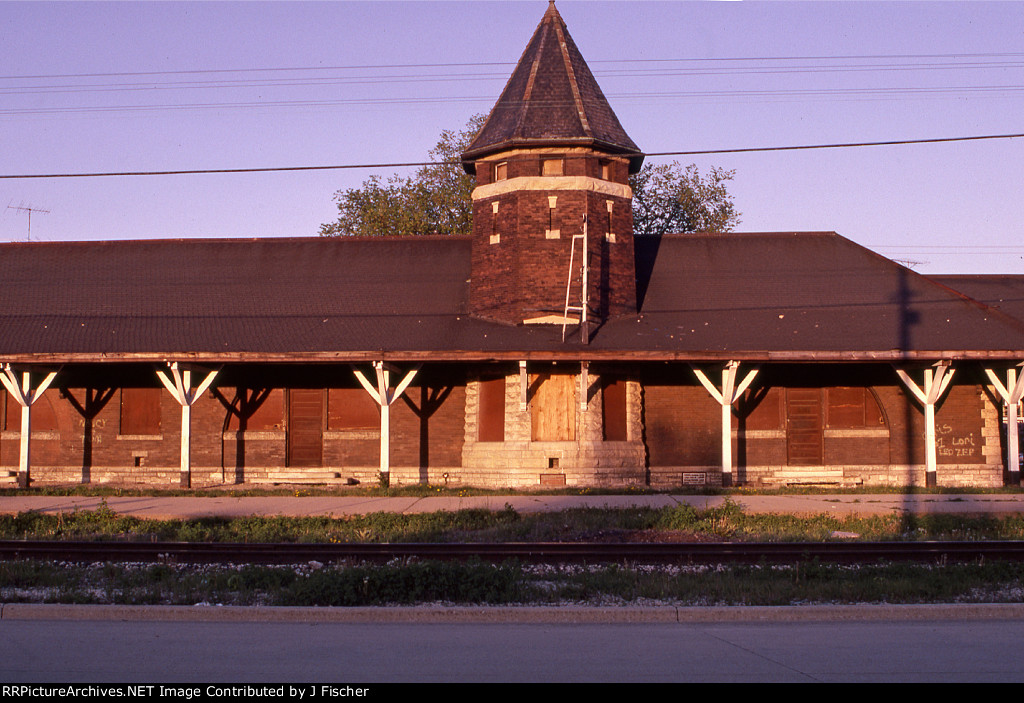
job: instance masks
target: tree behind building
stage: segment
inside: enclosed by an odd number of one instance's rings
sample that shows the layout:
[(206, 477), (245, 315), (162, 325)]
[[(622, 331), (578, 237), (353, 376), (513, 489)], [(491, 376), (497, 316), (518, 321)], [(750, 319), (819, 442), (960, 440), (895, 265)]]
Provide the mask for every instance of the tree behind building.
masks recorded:
[[(411, 177), (393, 176), (384, 181), (377, 175), (370, 176), (360, 187), (336, 191), (335, 198), (339, 213), (338, 220), (320, 226), (320, 236), (397, 236), (470, 234), (472, 230), (472, 192), (475, 182), (461, 167), (461, 156), (483, 124), (486, 115), (473, 115), (461, 131), (445, 130), (429, 154), (429, 160), (436, 163), (420, 167)], [(646, 165), (630, 179), (633, 195), (634, 234), (640, 236), (695, 232), (725, 232), (733, 230), (741, 220), (727, 186), (736, 172), (713, 167), (705, 177), (694, 164), (683, 166), (676, 161), (666, 164)]]

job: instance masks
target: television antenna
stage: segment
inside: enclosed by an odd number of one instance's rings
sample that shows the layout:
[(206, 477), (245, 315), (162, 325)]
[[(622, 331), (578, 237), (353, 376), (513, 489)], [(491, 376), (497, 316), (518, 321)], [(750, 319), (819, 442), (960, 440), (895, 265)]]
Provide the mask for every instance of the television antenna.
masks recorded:
[(26, 212), (28, 215), (28, 228), (26, 241), (31, 241), (31, 221), (32, 213), (35, 212), (49, 215), (50, 211), (44, 209), (21, 205), (15, 206), (8, 205), (6, 209), (12, 209), (21, 212)]
[(919, 261), (907, 259), (891, 259), (896, 263), (900, 264), (908, 268), (913, 270), (918, 266), (927, 264), (930, 262), (923, 261)]

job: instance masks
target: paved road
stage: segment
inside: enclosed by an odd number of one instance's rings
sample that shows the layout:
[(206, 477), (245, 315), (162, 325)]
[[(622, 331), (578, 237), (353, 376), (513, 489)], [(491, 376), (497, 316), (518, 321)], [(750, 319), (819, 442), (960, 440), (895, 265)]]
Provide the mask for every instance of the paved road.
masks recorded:
[(1024, 617), (960, 618), (921, 619), (921, 608), (907, 621), (893, 608), (889, 619), (768, 621), (735, 619), (719, 622), (518, 623), (500, 622), (228, 622), (129, 620), (34, 620), (0, 619), (0, 638), (4, 643), (4, 656), (0, 660), (0, 680), (6, 682), (335, 682), (339, 683), (394, 682), (847, 682), (1024, 681), (1024, 670), (1015, 654), (1024, 635)]
[[(99, 606), (26, 606), (0, 605), (0, 680), (6, 682), (212, 682), (583, 681), (1024, 681), (1024, 670), (1015, 654), (1024, 638), (1024, 606), (715, 609), (619, 608), (589, 614), (573, 609), (314, 609), (314, 617), (290, 609), (162, 608), (122, 609)], [(522, 513), (570, 508), (690, 505), (709, 508), (725, 502), (720, 496), (516, 496), (381, 498), (350, 496), (300, 497), (0, 497), (0, 514), (34, 510), (52, 513), (97, 509), (103, 500), (116, 512), (153, 518), (262, 515), (349, 515), (380, 511), (423, 512), (469, 508), (502, 509), (507, 503)], [(953, 512), (999, 514), (1024, 512), (1024, 494), (851, 495), (733, 496), (749, 512), (864, 514)]]
[(663, 507), (687, 504), (700, 508), (720, 506), (729, 499), (749, 512), (860, 514), (911, 513), (915, 514), (940, 513), (1003, 514), (1024, 513), (1024, 494), (839, 494), (756, 496), (695, 496), (658, 494), (652, 495), (543, 496), (539, 495), (442, 497), (293, 496), (139, 497), (39, 496), (0, 496), (0, 513), (14, 514), (29, 511), (55, 513), (98, 509), (103, 503), (118, 513), (156, 519), (187, 517), (271, 515), (302, 516), (306, 515), (341, 516), (380, 512), (417, 513), (475, 508), (501, 510), (508, 504), (521, 513), (592, 507), (628, 508), (640, 506)]

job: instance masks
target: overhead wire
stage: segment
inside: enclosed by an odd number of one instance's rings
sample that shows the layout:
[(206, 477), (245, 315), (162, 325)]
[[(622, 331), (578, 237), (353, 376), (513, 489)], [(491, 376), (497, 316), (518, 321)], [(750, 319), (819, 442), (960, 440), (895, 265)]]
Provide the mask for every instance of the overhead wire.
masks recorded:
[[(506, 72), (427, 72), (439, 69), (508, 68), (513, 62), (452, 62), (437, 63), (173, 70), (20, 75), (0, 75), (0, 82), (51, 80), (44, 85), (0, 85), (0, 94), (9, 96), (111, 92), (275, 88), (505, 80)], [(896, 54), (817, 56), (620, 59), (593, 60), (596, 75), (607, 78), (724, 76), (971, 70), (1024, 69), (1024, 52), (957, 54)], [(861, 99), (901, 96), (923, 97), (956, 94), (1010, 94), (1024, 91), (1024, 85), (988, 85), (984, 86), (958, 86), (751, 90), (677, 91), (609, 94), (613, 99), (638, 100), (734, 98), (769, 100), (851, 97)], [(0, 117), (101, 112), (284, 107), (326, 107), (342, 105), (409, 104), (491, 101), (494, 96), (462, 96), (438, 98), (356, 98), (337, 100), (292, 100), (113, 106), (76, 106), (0, 110)], [(342, 164), (333, 165), (29, 174), (0, 174), (0, 179), (46, 179), (291, 172), (354, 169), (380, 169), (448, 165), (458, 162), (417, 161), (409, 162)], [(1021, 138), (1023, 133), (883, 141), (648, 152), (647, 158), (912, 145)], [(898, 246), (874, 247), (919, 253), (970, 252), (977, 250), (1016, 250), (1021, 247)], [(408, 72), (396, 75), (324, 75), (329, 72), (403, 70)], [(263, 77), (167, 81), (162, 79), (189, 76), (259, 75)], [(133, 81), (94, 83), (85, 81), (130, 77)], [(806, 61), (862, 62), (807, 65)], [(66, 86), (54, 82), (72, 80), (80, 82)], [(308, 76), (273, 77), (301, 73), (312, 73)], [(770, 65), (740, 65), (756, 62)], [(862, 63), (887, 60), (891, 63)], [(715, 62), (732, 65), (715, 66)]]
[[(455, 161), (420, 161), (413, 162), (369, 163), (331, 165), (239, 168), (163, 170), (32, 174), (0, 174), (0, 179), (86, 178), (124, 176), (155, 176), (305, 171), (356, 169), (376, 169), (452, 165), (462, 163)], [(724, 154), (850, 148), (960, 142), (986, 140), (1011, 139), (1024, 137), (1024, 133), (1006, 134), (882, 141), (764, 147), (751, 147), (722, 149), (646, 152), (644, 157), (656, 157)]]
[[(13, 96), (110, 92), (119, 93), (147, 91), (278, 88), (341, 85), (374, 85), (505, 80), (510, 62), (454, 62), (411, 64), (363, 64), (324, 66), (105, 72), (53, 74), (0, 75), (0, 95)], [(1024, 69), (1024, 52), (995, 53), (901, 54), (818, 56), (610, 59), (592, 61), (604, 67), (594, 71), (599, 76), (617, 78), (656, 77), (660, 78), (735, 75), (810, 74), (845, 72), (886, 72)], [(613, 94), (618, 99), (641, 99), (729, 97), (736, 98), (814, 97), (959, 93), (979, 90), (1017, 92), (1024, 89), (1021, 85), (970, 86), (841, 88), (804, 91), (787, 89), (746, 91), (726, 90)], [(185, 105), (116, 105), (16, 108), (0, 111), (0, 116), (17, 117), (45, 114), (124, 111), (143, 111), (363, 104), (417, 104), (430, 99), (405, 96), (401, 98), (358, 98), (351, 100), (262, 101), (198, 103), (194, 101)], [(484, 96), (459, 96), (444, 98), (449, 101), (489, 100)], [(220, 76), (212, 80), (165, 80), (190, 76)], [(43, 80), (51, 82), (33, 85), (8, 85), (12, 83)], [(132, 80), (95, 83), (94, 79), (119, 79)], [(472, 69), (503, 69), (486, 73)], [(378, 72), (400, 70), (399, 75)], [(351, 71), (359, 71), (359, 75), (344, 75)]]
[[(367, 70), (425, 68), (501, 67), (515, 66), (515, 62), (474, 62), (376, 64), (354, 64), (334, 66), (275, 67), (253, 67), (218, 69), (188, 69), (153, 71), (96, 72), (55, 74), (22, 74), (0, 75), (0, 80), (118, 77), (190, 75), (271, 72), (282, 73), (304, 71)], [(846, 61), (852, 60), (913, 59), (964, 59), (1024, 57), (1024, 52), (977, 52), (971, 53), (921, 54), (873, 54), (851, 55), (777, 56), (644, 58), (618, 59), (591, 59), (587, 64), (636, 64), (733, 62), (827, 60)]]

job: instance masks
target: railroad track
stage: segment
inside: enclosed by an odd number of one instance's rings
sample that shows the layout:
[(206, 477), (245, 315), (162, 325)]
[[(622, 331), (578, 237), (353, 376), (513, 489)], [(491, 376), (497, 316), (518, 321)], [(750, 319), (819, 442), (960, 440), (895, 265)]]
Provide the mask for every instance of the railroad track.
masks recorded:
[(668, 564), (759, 563), (792, 563), (815, 560), (837, 563), (871, 563), (879, 561), (966, 562), (983, 560), (1024, 561), (1024, 541), (938, 542), (698, 543), (501, 543), (495, 544), (393, 543), (389, 544), (361, 543), (322, 544), (179, 543), (30, 541), (0, 541), (0, 560), (26, 559), (89, 562), (103, 561), (124, 562), (295, 564), (311, 562), (330, 563), (340, 561), (386, 562), (397, 559), (465, 560), (472, 559), (496, 563), (511, 559), (529, 563), (623, 563)]

